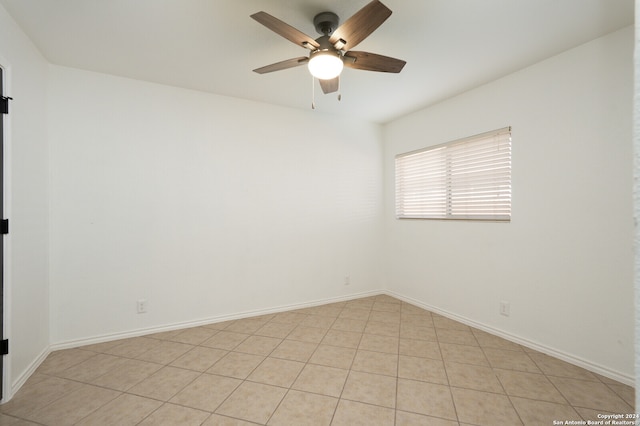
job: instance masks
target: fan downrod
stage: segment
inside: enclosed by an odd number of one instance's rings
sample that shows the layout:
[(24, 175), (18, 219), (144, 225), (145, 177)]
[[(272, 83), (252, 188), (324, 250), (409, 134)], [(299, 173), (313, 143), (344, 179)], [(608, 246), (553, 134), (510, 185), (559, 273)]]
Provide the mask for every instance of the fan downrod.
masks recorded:
[(319, 34), (327, 36), (332, 34), (338, 26), (339, 22), (339, 16), (332, 12), (323, 12), (316, 15), (313, 20), (314, 25), (316, 30)]

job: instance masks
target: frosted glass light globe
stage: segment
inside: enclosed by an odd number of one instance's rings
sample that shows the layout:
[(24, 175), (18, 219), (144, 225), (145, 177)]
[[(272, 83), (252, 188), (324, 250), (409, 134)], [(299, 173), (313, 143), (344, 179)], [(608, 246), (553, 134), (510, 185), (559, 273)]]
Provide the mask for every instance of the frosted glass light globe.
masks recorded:
[(315, 77), (322, 80), (329, 80), (339, 76), (343, 68), (343, 62), (338, 53), (326, 52), (319, 52), (314, 54), (313, 54), (308, 63), (308, 68), (311, 74)]

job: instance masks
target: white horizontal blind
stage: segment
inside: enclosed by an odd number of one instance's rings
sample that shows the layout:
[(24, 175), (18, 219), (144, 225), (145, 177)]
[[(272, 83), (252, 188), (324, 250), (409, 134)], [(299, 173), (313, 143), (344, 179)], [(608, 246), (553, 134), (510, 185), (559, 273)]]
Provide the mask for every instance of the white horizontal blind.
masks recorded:
[(509, 221), (511, 216), (511, 128), (502, 129), (432, 147), (396, 156), (396, 218), (447, 219)]

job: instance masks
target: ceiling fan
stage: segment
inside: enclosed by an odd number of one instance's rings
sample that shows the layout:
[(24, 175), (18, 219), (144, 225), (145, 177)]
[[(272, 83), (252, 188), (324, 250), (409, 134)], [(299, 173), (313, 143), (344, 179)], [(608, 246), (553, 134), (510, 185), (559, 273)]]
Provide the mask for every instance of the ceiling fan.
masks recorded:
[(309, 50), (310, 55), (286, 60), (255, 69), (254, 72), (261, 74), (282, 70), (308, 64), (309, 71), (314, 77), (318, 78), (322, 89), (325, 94), (339, 91), (339, 77), (344, 66), (355, 69), (382, 72), (399, 73), (406, 64), (403, 60), (367, 52), (351, 50), (380, 26), (393, 12), (378, 0), (373, 0), (338, 27), (339, 17), (333, 12), (323, 12), (316, 15), (313, 21), (316, 30), (323, 36), (314, 39), (282, 21), (263, 11), (250, 15), (253, 19), (290, 41)]

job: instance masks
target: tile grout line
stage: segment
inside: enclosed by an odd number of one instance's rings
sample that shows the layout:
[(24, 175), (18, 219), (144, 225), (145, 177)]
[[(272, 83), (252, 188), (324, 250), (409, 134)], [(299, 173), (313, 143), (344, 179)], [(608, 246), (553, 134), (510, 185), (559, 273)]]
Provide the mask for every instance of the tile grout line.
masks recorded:
[(504, 393), (508, 400), (511, 407), (516, 414), (522, 425), (526, 425), (520, 414), (515, 406), (511, 397), (507, 391), (504, 385), (496, 373), (495, 369), (489, 358), (486, 353), (485, 348), (481, 344), (477, 336), (472, 332), (472, 334), (481, 351), (483, 355), (487, 361), (492, 372), (494, 377), (500, 385)]
[[(298, 378), (302, 373), (308, 364), (308, 360), (314, 355), (312, 353), (309, 358), (305, 363), (287, 389), (285, 394), (282, 399), (275, 408), (267, 420), (268, 421), (264, 424), (268, 424), (271, 419), (275, 414), (282, 403), (286, 398)], [(323, 335), (323, 340), (326, 335), (328, 331)], [(283, 338), (281, 344), (287, 338)], [(319, 342), (316, 348), (319, 347), (320, 343)], [(294, 331), (292, 330), (287, 336)], [(271, 353), (277, 349), (275, 348)], [(335, 323), (335, 321), (331, 324)], [(337, 409), (337, 402), (336, 407)], [(335, 408), (334, 413), (335, 415)], [(315, 349), (314, 352), (315, 354)]]
[(454, 410), (454, 414), (456, 415), (456, 421), (460, 424), (460, 417), (458, 413), (458, 408), (453, 394), (451, 381), (449, 377), (449, 372), (447, 371), (445, 359), (442, 349), (440, 339), (438, 335), (437, 330), (435, 326), (435, 322), (433, 322), (433, 315), (431, 316), (434, 327), (434, 333), (436, 337), (436, 340), (442, 361), (443, 370), (447, 380), (447, 387), (449, 388), (449, 392)]
[(401, 358), (400, 349), (400, 344), (401, 340), (400, 335), (401, 335), (402, 319), (402, 311), (403, 303), (400, 306), (400, 320), (398, 326), (398, 336), (397, 353), (398, 355), (396, 367), (396, 379), (394, 411), (394, 426), (396, 426), (398, 421), (398, 394), (400, 382), (400, 356)]
[[(226, 354), (215, 362), (207, 369), (203, 371), (195, 378), (188, 384), (183, 387), (178, 391), (170, 398), (166, 401), (160, 401), (164, 403), (159, 407), (154, 412), (158, 410), (166, 404), (171, 404), (183, 406), (190, 409), (195, 409), (194, 407), (186, 406), (179, 404), (174, 404), (169, 401), (178, 394), (185, 389), (192, 383), (200, 377), (206, 374), (218, 376), (215, 374), (207, 373), (208, 369), (210, 368), (225, 357), (241, 344), (254, 334), (247, 334), (247, 336), (242, 342), (240, 342), (230, 350), (228, 350)], [(203, 423), (207, 421), (215, 415), (220, 415), (216, 414), (216, 410), (222, 406), (229, 396), (243, 384), (246, 380), (246, 378), (240, 382), (214, 410), (210, 412), (205, 410), (204, 411), (209, 413), (208, 417), (203, 422)], [(202, 343), (206, 342), (209, 338), (202, 340), (199, 344), (194, 345), (194, 347), (200, 347), (207, 348), (206, 346), (202, 346)], [(221, 331), (225, 330), (235, 322), (237, 321), (235, 320), (229, 324), (221, 330), (211, 336), (212, 337), (216, 335)], [(173, 362), (181, 357), (179, 356), (164, 366), (168, 366)], [(253, 369), (247, 376), (248, 377), (264, 360)], [(193, 371), (186, 368), (183, 370)], [(220, 376), (218, 377), (228, 377), (233, 378), (228, 376)], [(182, 332), (177, 334), (179, 335), (183, 333)], [(237, 333), (240, 334), (245, 334), (247, 333)], [(217, 349), (216, 347), (211, 349)], [(179, 367), (173, 367), (176, 368), (181, 368)], [(148, 418), (151, 414), (146, 417)]]
[(369, 308), (367, 318), (358, 343), (358, 347), (356, 349), (352, 360), (347, 371), (347, 375), (342, 386), (334, 412), (331, 419), (330, 425), (332, 425), (335, 419), (336, 414), (340, 405), (340, 403), (343, 399), (342, 396), (346, 387), (348, 381), (351, 374), (352, 368), (356, 358), (358, 349), (362, 341), (366, 328), (368, 322), (371, 315), (371, 308)]
[[(241, 382), (222, 400), (213, 411), (210, 417), (211, 417), (215, 414), (217, 415), (221, 415), (235, 419), (243, 421), (247, 421), (248, 420), (238, 418), (216, 413), (218, 409), (220, 409), (224, 404), (235, 392), (238, 389), (245, 383), (246, 383), (248, 378), (268, 357), (269, 356), (265, 356), (263, 360), (247, 374), (245, 378), (241, 380)], [(251, 334), (250, 336), (245, 339), (241, 342), (237, 344), (234, 348), (229, 351), (229, 353), (234, 352), (234, 350), (250, 337), (254, 335), (255, 334)], [(275, 411), (274, 409), (274, 411), (269, 417), (269, 419), (267, 419), (267, 423)], [(218, 360), (214, 365), (219, 361), (221, 360)], [(229, 377), (227, 376), (221, 376), (224, 377)], [(270, 353), (274, 351), (272, 349), (272, 351)], [(268, 320), (267, 323), (269, 322)], [(285, 339), (280, 339), (283, 340)], [(237, 352), (240, 353), (242, 352)], [(285, 395), (286, 397), (286, 392)], [(282, 402), (281, 400), (280, 403)]]
[(570, 406), (578, 415), (581, 419), (583, 417), (578, 413), (570, 402), (564, 394), (560, 390), (544, 371), (541, 367), (541, 365), (532, 357), (530, 355), (527, 351), (524, 351), (528, 358), (529, 359), (533, 362), (540, 371), (541, 373), (545, 378), (558, 393), (558, 394), (562, 396), (562, 397), (566, 403), (566, 405)]

